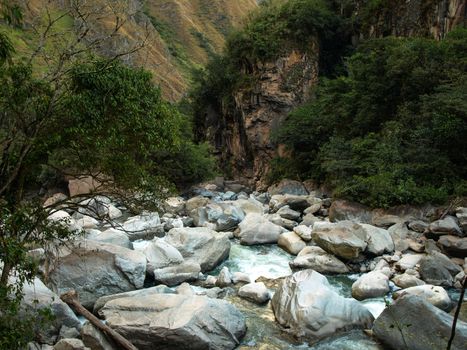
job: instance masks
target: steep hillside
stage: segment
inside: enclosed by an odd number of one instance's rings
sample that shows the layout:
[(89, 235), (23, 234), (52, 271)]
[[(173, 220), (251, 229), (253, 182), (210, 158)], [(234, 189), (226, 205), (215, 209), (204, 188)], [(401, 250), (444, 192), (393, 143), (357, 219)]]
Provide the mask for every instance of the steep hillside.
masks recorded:
[[(171, 100), (178, 100), (185, 94), (190, 78), (192, 69), (205, 64), (210, 54), (221, 51), (226, 35), (234, 26), (239, 25), (247, 14), (257, 7), (256, 0), (220, 0), (215, 2), (207, 0), (143, 0), (117, 1), (97, 0), (87, 5), (93, 15), (89, 19), (91, 38), (103, 37), (114, 29), (117, 16), (122, 25), (117, 35), (113, 35), (106, 40), (104, 45), (97, 46), (95, 50), (104, 55), (117, 54), (125, 50), (130, 50), (144, 41), (144, 47), (134, 54), (121, 56), (123, 60), (134, 66), (142, 66), (154, 72), (155, 80), (161, 84), (165, 97)], [(4, 22), (0, 22), (0, 28), (9, 32), (13, 36), (16, 49), (25, 56), (34, 50), (40, 41), (39, 37), (34, 31), (40, 21), (45, 22), (49, 13), (52, 18), (64, 14), (68, 14), (55, 25), (55, 31), (60, 34), (60, 39), (50, 46), (55, 48), (58, 41), (67, 39), (76, 35), (75, 30), (80, 21), (75, 12), (71, 11), (69, 3), (58, 0), (49, 1), (43, 0), (31, 0), (27, 1), (16, 1), (23, 13), (23, 23), (21, 27), (13, 29)], [(10, 6), (16, 2), (7, 1), (5, 6)]]
[(333, 76), (342, 72), (344, 57), (349, 55), (358, 43), (371, 38), (381, 38), (389, 35), (430, 37), (440, 40), (456, 26), (465, 22), (466, 1), (454, 0), (444, 1), (398, 0), (388, 1), (348, 0), (308, 0), (288, 1), (278, 0), (266, 3), (247, 25), (228, 42), (225, 56), (218, 62), (211, 63), (204, 81), (198, 87), (196, 100), (198, 133), (198, 138), (209, 140), (216, 148), (225, 169), (231, 169), (231, 175), (246, 177), (260, 188), (267, 185), (267, 177), (275, 157), (284, 155), (284, 148), (272, 141), (271, 137), (290, 111), (310, 98), (320, 76)]

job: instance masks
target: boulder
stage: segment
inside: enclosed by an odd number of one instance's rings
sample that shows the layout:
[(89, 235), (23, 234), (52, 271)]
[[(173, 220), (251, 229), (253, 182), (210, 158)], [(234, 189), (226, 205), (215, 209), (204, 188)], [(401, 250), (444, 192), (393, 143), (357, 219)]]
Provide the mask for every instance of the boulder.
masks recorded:
[(415, 276), (407, 273), (405, 273), (400, 275), (396, 275), (392, 280), (397, 286), (404, 289), (407, 288), (423, 285), (426, 283)]
[(129, 249), (133, 249), (133, 245), (129, 238), (127, 234), (121, 231), (116, 229), (110, 228), (105, 231), (101, 232), (93, 230), (86, 236), (86, 240), (87, 239), (102, 243), (107, 243), (117, 245)]
[(89, 322), (86, 322), (83, 326), (81, 330), (81, 338), (85, 346), (89, 347), (92, 350), (113, 350), (118, 347), (103, 333)]
[(449, 235), (447, 234), (454, 235), (463, 236), (464, 234), (459, 226), (456, 218), (452, 216), (447, 216), (443, 219), (434, 221), (430, 224), (428, 229), (430, 233), (438, 236), (443, 235)]
[(163, 206), (166, 213), (167, 212), (176, 215), (181, 215), (185, 213), (185, 200), (181, 197), (170, 197), (165, 200), (165, 201)]
[(300, 212), (293, 210), (287, 205), (278, 210), (277, 213), (278, 214), (283, 218), (291, 220), (296, 221), (300, 218), (301, 215)]
[(357, 203), (344, 200), (335, 200), (329, 209), (329, 218), (331, 222), (334, 222), (348, 220), (360, 223), (366, 223), (371, 224), (373, 215), (370, 209), (367, 207)]
[(280, 235), (278, 241), (278, 245), (282, 248), (288, 252), (293, 255), (297, 255), (302, 249), (306, 247), (305, 243), (296, 233), (292, 232), (285, 232)]
[(400, 260), (396, 262), (395, 267), (401, 271), (404, 271), (408, 269), (414, 269), (415, 266), (420, 262), (423, 257), (425, 257), (425, 254), (404, 254)]
[(99, 223), (99, 221), (92, 217), (85, 215), (79, 219), (75, 220), (77, 226), (78, 226), (84, 229), (93, 229), (98, 227)]
[(99, 310), (103, 308), (106, 303), (112, 300), (123, 298), (131, 298), (129, 297), (139, 298), (156, 294), (173, 294), (177, 293), (172, 289), (164, 285), (158, 285), (158, 286), (127, 292), (109, 295), (101, 297), (95, 302), (93, 310), (94, 314), (98, 314)]
[(198, 263), (201, 267), (201, 271), (204, 272), (212, 270), (229, 256), (230, 248), (230, 242), (227, 236), (223, 233), (219, 233), (207, 228), (175, 228), (169, 231), (165, 239), (167, 243), (178, 249), (187, 262), (191, 262)]
[(377, 211), (373, 213), (372, 222), (372, 224), (378, 227), (382, 227), (387, 228), (395, 224), (399, 223), (404, 222), (404, 218), (401, 217), (396, 215), (388, 214), (383, 212), (383, 213)]
[[(27, 316), (25, 317), (31, 317), (30, 313), (33, 313), (33, 317), (39, 317), (36, 313), (39, 310), (50, 309), (53, 319), (46, 329), (40, 331), (41, 338), (44, 343), (50, 344), (54, 344), (60, 333), (61, 327), (67, 327), (79, 330), (81, 327), (81, 323), (69, 306), (62, 301), (59, 296), (46, 287), (42, 281), (36, 277), (31, 283), (25, 283), (22, 291), (23, 297), (21, 301), (21, 312), (25, 312)], [(11, 283), (15, 283), (13, 279)]]
[(327, 274), (339, 274), (348, 273), (349, 271), (348, 267), (341, 261), (333, 255), (328, 253), (321, 248), (317, 246), (307, 246), (299, 252), (298, 256), (291, 262), (289, 263), (292, 269), (312, 269), (320, 273)]
[(229, 286), (232, 284), (232, 276), (228, 268), (224, 266), (218, 276), (216, 281), (215, 285), (222, 288)]
[(280, 182), (280, 183), (273, 185), (269, 187), (267, 192), (271, 195), (282, 195), (286, 194), (297, 195), (308, 195), (308, 192), (303, 183), (298, 181), (286, 179), (285, 179)]
[(65, 194), (58, 192), (47, 198), (44, 203), (43, 206), (45, 208), (53, 206), (58, 205), (58, 203), (66, 201), (69, 198)]
[(249, 300), (258, 304), (264, 304), (270, 300), (271, 296), (267, 288), (263, 282), (259, 282), (257, 283), (249, 283), (243, 286), (239, 289), (238, 294), (241, 297)]
[(425, 285), (414, 286), (397, 291), (393, 293), (393, 298), (396, 299), (404, 295), (414, 295), (418, 296), (422, 298), (431, 304), (439, 308), (444, 311), (449, 312), (452, 307), (451, 299), (446, 291), (443, 287), (425, 284)]
[(296, 221), (291, 220), (283, 218), (278, 214), (276, 212), (275, 214), (271, 214), (267, 215), (268, 220), (277, 225), (282, 227), (286, 230), (292, 230), (298, 225)]
[(463, 238), (452, 236), (445, 235), (440, 237), (438, 241), (438, 245), (443, 249), (443, 251), (452, 256), (463, 258), (467, 256), (467, 237)]
[(143, 213), (143, 214), (129, 218), (123, 223), (122, 228), (125, 233), (127, 233), (131, 241), (139, 239), (151, 239), (157, 236), (164, 234), (163, 226), (161, 223), (158, 213)]
[(348, 260), (358, 259), (368, 245), (365, 241), (366, 235), (363, 231), (361, 226), (349, 221), (343, 221), (338, 223), (318, 222), (313, 225), (312, 237), (315, 243), (326, 251), (339, 257)]
[(109, 219), (114, 220), (115, 220), (123, 216), (123, 212), (118, 208), (112, 204), (109, 204), (108, 207), (108, 213)]
[(429, 226), (430, 225), (425, 222), (420, 220), (413, 220), (415, 221), (410, 221), (408, 224), (408, 228), (414, 231), (419, 233), (423, 233), (427, 230)]
[(293, 231), (302, 239), (305, 241), (311, 241), (312, 237), (312, 229), (308, 226), (304, 225), (301, 225), (294, 227)]
[(254, 198), (251, 197), (247, 199), (239, 199), (233, 202), (232, 204), (237, 207), (241, 209), (245, 214), (246, 215), (252, 213), (254, 213), (262, 215), (265, 211), (265, 210), (262, 203)]
[(192, 198), (191, 198), (186, 201), (185, 206), (187, 213), (190, 213), (195, 209), (206, 206), (210, 201), (209, 199), (201, 196), (197, 196)]
[(170, 266), (177, 265), (184, 262), (184, 259), (180, 252), (174, 247), (166, 242), (165, 240), (156, 238), (148, 244), (145, 247), (141, 252), (147, 257), (147, 272), (152, 275), (154, 274), (154, 270)]
[(155, 281), (159, 283), (165, 284), (169, 286), (174, 286), (187, 281), (193, 281), (198, 279), (201, 268), (199, 263), (192, 261), (186, 261), (176, 265), (155, 269), (153, 273)]
[(456, 209), (456, 216), (459, 222), (459, 224), (464, 233), (467, 233), (467, 208), (463, 207), (459, 207), (457, 208)]
[(247, 215), (243, 221), (239, 225), (239, 236), (241, 244), (249, 245), (260, 244), (277, 243), (280, 235), (283, 231), (283, 228), (279, 226), (274, 224), (261, 215), (252, 213)]
[(228, 349), (234, 349), (246, 332), (245, 318), (234, 306), (224, 300), (212, 299), (205, 296), (188, 296), (175, 294), (171, 295), (154, 294), (154, 295), (138, 298), (122, 298), (110, 301), (100, 311), (100, 315), (104, 317), (107, 324), (131, 342), (140, 350), (147, 350), (158, 349), (173, 350), (187, 349), (200, 350), (211, 349), (215, 350)]
[(92, 350), (84, 345), (82, 341), (80, 339), (68, 338), (66, 339), (62, 339), (54, 345), (53, 349), (56, 350)]
[(304, 216), (303, 217), (301, 223), (300, 221), (300, 226), (313, 226), (315, 222), (317, 222), (322, 221), (311, 213), (309, 213)]
[(419, 270), (421, 278), (427, 283), (429, 284), (446, 286), (448, 287), (452, 286), (454, 282), (454, 278), (458, 273), (462, 271), (462, 268), (454, 263), (447, 257), (443, 254), (438, 252), (433, 252), (420, 260), (420, 266)]
[(289, 328), (297, 336), (303, 336), (316, 339), (328, 336), (342, 330), (348, 330), (354, 328), (367, 328), (372, 326), (374, 318), (370, 312), (354, 299), (347, 299), (339, 295), (334, 291), (325, 277), (314, 270), (303, 270), (285, 278), (278, 287), (272, 299), (272, 307), (277, 321), (283, 326)]
[(238, 282), (250, 283), (252, 282), (251, 278), (248, 274), (241, 272), (234, 272), (232, 275), (232, 282), (235, 284), (240, 283)]
[(75, 289), (79, 294), (81, 303), (87, 308), (91, 308), (96, 300), (101, 296), (134, 290), (143, 287), (146, 273), (146, 258), (142, 253), (115, 245), (88, 240), (84, 242), (79, 242), (71, 248), (61, 248), (58, 255), (60, 263), (53, 266), (49, 273), (50, 285), (60, 295), (71, 289)]
[[(374, 323), (373, 334), (382, 342), (392, 349), (399, 350), (415, 350), (438, 349), (446, 349), (451, 332), (453, 317), (419, 297), (414, 295), (406, 295), (397, 299), (393, 304), (386, 308)], [(467, 323), (458, 320), (456, 330), (456, 334), (451, 349), (454, 350), (464, 350), (467, 343)]]
[(389, 285), (389, 280), (387, 275), (378, 270), (377, 270), (364, 274), (361, 276), (353, 283), (352, 288), (352, 296), (358, 300), (362, 300), (372, 298), (381, 297), (387, 294), (390, 290)]
[(367, 224), (361, 224), (363, 230), (366, 234), (366, 239), (367, 245), (366, 252), (379, 256), (385, 253), (390, 253), (394, 252), (395, 247), (391, 236), (387, 230), (380, 228)]
[(296, 195), (286, 194), (284, 195), (274, 195), (270, 198), (269, 207), (271, 212), (277, 212), (281, 208), (287, 205), (292, 209), (298, 211), (303, 211), (311, 205), (308, 200), (308, 196), (300, 195)]

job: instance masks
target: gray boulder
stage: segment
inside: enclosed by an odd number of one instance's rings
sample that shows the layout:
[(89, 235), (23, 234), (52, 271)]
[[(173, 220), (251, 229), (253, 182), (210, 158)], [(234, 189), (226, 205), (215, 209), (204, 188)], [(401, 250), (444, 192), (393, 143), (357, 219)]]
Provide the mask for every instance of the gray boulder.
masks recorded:
[(54, 345), (53, 349), (56, 350), (91, 350), (90, 348), (86, 347), (80, 339), (70, 338), (66, 338), (68, 339), (62, 339)]
[(404, 295), (415, 295), (422, 298), (431, 304), (439, 308), (444, 311), (449, 312), (452, 307), (451, 299), (446, 291), (443, 287), (431, 285), (421, 285), (400, 290), (393, 293), (393, 298), (396, 299)]
[(467, 208), (463, 207), (460, 207), (456, 208), (456, 216), (459, 222), (460, 226), (464, 232), (465, 233), (467, 233)]
[[(416, 350), (439, 349), (446, 349), (448, 340), (450, 337), (453, 320), (452, 316), (427, 302), (424, 299), (414, 295), (404, 295), (383, 311), (383, 312), (374, 323), (373, 332), (378, 339), (392, 349), (397, 350)], [(456, 330), (456, 334), (451, 349), (454, 350), (464, 350), (467, 343), (467, 323), (458, 320)]]
[(293, 210), (287, 205), (278, 210), (277, 213), (279, 215), (283, 218), (296, 221), (300, 218), (301, 215), (300, 212)]
[(147, 272), (152, 275), (156, 269), (164, 268), (170, 266), (179, 264), (185, 261), (180, 252), (174, 247), (166, 242), (165, 240), (156, 238), (147, 245), (141, 252), (146, 256), (147, 260)]
[(198, 263), (201, 267), (201, 271), (204, 272), (212, 270), (228, 257), (230, 250), (230, 242), (227, 236), (223, 233), (219, 233), (210, 229), (209, 228), (198, 228), (175, 228), (169, 231), (165, 238), (166, 242), (174, 247), (180, 252), (187, 262)]
[(249, 213), (245, 218), (239, 225), (239, 231), (238, 236), (240, 239), (241, 244), (250, 245), (258, 244), (262, 244), (277, 243), (280, 235), (283, 231), (283, 228), (279, 226), (274, 224), (261, 215), (253, 213)]
[(352, 295), (355, 299), (360, 300), (371, 298), (381, 297), (387, 294), (390, 290), (389, 285), (389, 280), (387, 275), (378, 270), (377, 270), (364, 274), (361, 276), (353, 283), (352, 288)]
[(348, 220), (360, 223), (366, 223), (371, 224), (373, 215), (370, 209), (367, 207), (357, 203), (344, 200), (334, 200), (329, 210), (329, 218), (332, 222), (343, 221)]
[(448, 287), (452, 286), (454, 282), (454, 278), (458, 273), (462, 271), (462, 268), (451, 261), (448, 257), (441, 253), (437, 252), (433, 252), (420, 260), (420, 266), (419, 270), (421, 278), (427, 283), (429, 284), (446, 286)]
[(85, 346), (86, 346), (93, 350), (113, 350), (118, 347), (103, 333), (89, 322), (86, 322), (83, 326), (81, 330), (81, 338)]
[(339, 274), (348, 273), (349, 271), (348, 267), (341, 261), (333, 255), (328, 253), (321, 248), (317, 246), (308, 246), (301, 250), (298, 255), (293, 261), (289, 263), (292, 269), (311, 269), (324, 274)]
[(289, 328), (297, 336), (303, 336), (315, 339), (331, 335), (338, 331), (356, 328), (367, 328), (372, 326), (374, 318), (370, 312), (354, 299), (347, 299), (337, 294), (331, 287), (326, 277), (313, 270), (303, 270), (292, 275), (283, 280), (272, 298), (272, 307), (277, 321), (283, 326)]
[(100, 311), (100, 315), (104, 317), (108, 325), (134, 344), (139, 350), (151, 350), (156, 348), (163, 350), (200, 350), (211, 349), (215, 350), (232, 349), (236, 347), (246, 332), (245, 320), (242, 314), (232, 305), (226, 301), (209, 298), (205, 296), (165, 295), (156, 294), (140, 298), (123, 298), (110, 301)]
[(268, 188), (268, 193), (271, 195), (282, 195), (286, 194), (297, 195), (308, 195), (308, 192), (303, 183), (298, 181), (286, 179), (285, 179), (280, 182), (280, 183), (273, 185)]
[(423, 285), (426, 283), (415, 276), (407, 273), (405, 273), (400, 275), (395, 276), (392, 280), (397, 286), (404, 289), (406, 288), (418, 286)]
[(388, 231), (384, 229), (380, 228), (367, 224), (361, 224), (363, 230), (366, 234), (366, 239), (367, 245), (366, 252), (379, 256), (385, 253), (390, 253), (394, 252), (395, 246), (392, 238)]
[(262, 281), (257, 283), (250, 283), (243, 286), (239, 289), (238, 294), (241, 297), (249, 300), (258, 304), (264, 304), (270, 300), (271, 296), (267, 288)]
[(295, 227), (294, 227), (293, 231), (301, 238), (305, 241), (307, 242), (312, 240), (312, 229), (308, 226), (303, 224)]
[(365, 241), (366, 235), (361, 226), (350, 221), (343, 221), (336, 223), (318, 222), (313, 225), (312, 237), (315, 243), (326, 251), (338, 257), (348, 260), (358, 259), (365, 250), (368, 244)]
[(71, 289), (75, 289), (79, 294), (81, 303), (88, 308), (92, 308), (93, 304), (99, 297), (142, 288), (146, 274), (146, 258), (142, 253), (115, 245), (90, 241), (76, 243), (72, 249), (64, 248), (60, 249), (58, 258), (60, 263), (53, 266), (49, 273), (50, 285), (59, 295)]
[(153, 273), (155, 281), (159, 283), (165, 284), (169, 286), (174, 286), (187, 281), (193, 281), (198, 279), (201, 269), (200, 265), (196, 262), (192, 261), (185, 261), (175, 265), (162, 268), (155, 269)]
[(452, 216), (447, 216), (443, 219), (434, 221), (430, 224), (428, 229), (430, 233), (440, 236), (441, 235), (445, 235), (449, 234), (454, 235), (463, 236), (463, 233), (459, 226), (456, 218)]
[(106, 243), (117, 245), (129, 249), (133, 249), (133, 246), (127, 234), (121, 231), (116, 229), (110, 228), (105, 231), (101, 232), (95, 230), (91, 231), (91, 233), (86, 236), (87, 239), (92, 240), (97, 242)]
[(143, 214), (128, 218), (122, 225), (122, 229), (129, 237), (131, 241), (142, 239), (151, 239), (157, 236), (163, 235), (164, 233), (163, 225), (161, 223), (158, 213), (154, 212), (144, 213)]
[(438, 245), (447, 253), (452, 256), (463, 258), (467, 256), (467, 237), (465, 238), (456, 237), (456, 236), (445, 235), (440, 237), (438, 241)]

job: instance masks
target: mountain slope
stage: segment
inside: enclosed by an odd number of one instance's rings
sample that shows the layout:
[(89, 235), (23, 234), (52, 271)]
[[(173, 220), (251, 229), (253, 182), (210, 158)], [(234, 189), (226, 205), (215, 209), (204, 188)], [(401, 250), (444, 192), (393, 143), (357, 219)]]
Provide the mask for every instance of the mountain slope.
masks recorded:
[[(117, 14), (123, 24), (118, 33), (105, 41), (104, 45), (99, 46), (95, 51), (110, 56), (130, 49), (144, 40), (144, 47), (133, 54), (122, 56), (122, 59), (132, 66), (142, 66), (153, 72), (155, 80), (162, 86), (164, 96), (173, 101), (179, 100), (185, 94), (190, 78), (192, 69), (205, 64), (210, 54), (220, 51), (223, 46), (225, 37), (233, 27), (239, 25), (247, 14), (258, 6), (255, 0), (219, 0), (214, 2), (209, 0), (137, 0), (121, 1), (95, 0), (88, 6), (94, 13), (94, 18), (89, 21), (93, 38), (102, 37), (114, 28)], [(8, 32), (12, 37), (17, 51), (25, 57), (37, 47), (39, 36), (32, 30), (40, 20), (45, 21), (49, 12), (53, 17), (70, 12), (70, 5), (60, 0), (31, 0), (27, 1), (9, 1), (0, 5), (4, 12), (5, 7), (17, 3), (22, 9), (23, 19), (21, 28), (13, 28), (0, 20), (0, 29)], [(57, 23), (60, 38), (51, 46), (59, 46), (59, 40), (65, 40), (76, 35), (74, 31), (80, 20), (72, 11)]]

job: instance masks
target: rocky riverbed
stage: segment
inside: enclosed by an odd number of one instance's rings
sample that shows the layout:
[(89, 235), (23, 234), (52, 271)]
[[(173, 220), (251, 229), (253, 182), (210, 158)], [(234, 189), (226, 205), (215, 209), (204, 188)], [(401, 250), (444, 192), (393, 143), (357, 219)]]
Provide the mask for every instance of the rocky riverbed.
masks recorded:
[[(452, 208), (446, 212), (434, 207), (401, 207), (388, 210), (371, 210), (357, 204), (339, 200), (334, 201), (298, 182), (286, 180), (263, 193), (252, 192), (240, 183), (218, 179), (213, 183), (198, 186), (184, 196), (168, 198), (160, 212), (145, 212), (130, 217), (125, 208), (107, 198), (97, 197), (85, 203), (106, 220), (97, 220), (90, 211), (81, 209), (75, 212), (59, 211), (50, 216), (50, 220), (66, 220), (71, 230), (81, 228), (86, 234), (55, 252), (54, 264), (43, 264), (43, 278), (25, 288), (24, 308), (40, 307), (50, 306), (56, 318), (37, 343), (31, 343), (29, 349), (115, 349), (115, 345), (88, 322), (78, 318), (68, 306), (59, 300), (59, 295), (71, 289), (77, 290), (83, 305), (140, 349), (410, 349), (445, 348), (450, 334), (452, 315), (467, 268), (467, 208)], [(452, 349), (464, 349), (467, 342), (467, 327), (464, 306)], [(41, 257), (41, 248), (30, 253)], [(57, 194), (49, 202), (64, 196)]]

